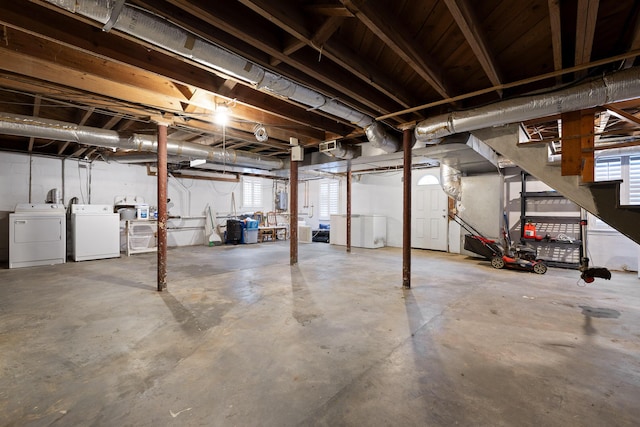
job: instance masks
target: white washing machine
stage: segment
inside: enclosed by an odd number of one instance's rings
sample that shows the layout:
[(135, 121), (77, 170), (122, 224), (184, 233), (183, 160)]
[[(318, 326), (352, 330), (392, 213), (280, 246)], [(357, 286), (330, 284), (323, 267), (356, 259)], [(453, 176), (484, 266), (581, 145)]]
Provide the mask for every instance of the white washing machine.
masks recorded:
[(113, 212), (113, 207), (109, 205), (90, 205), (72, 204), (70, 223), (71, 232), (70, 241), (70, 256), (75, 261), (80, 261), (120, 257), (120, 215)]
[(9, 268), (26, 267), (66, 263), (66, 224), (65, 209), (63, 205), (55, 204), (18, 204), (14, 213), (9, 214)]

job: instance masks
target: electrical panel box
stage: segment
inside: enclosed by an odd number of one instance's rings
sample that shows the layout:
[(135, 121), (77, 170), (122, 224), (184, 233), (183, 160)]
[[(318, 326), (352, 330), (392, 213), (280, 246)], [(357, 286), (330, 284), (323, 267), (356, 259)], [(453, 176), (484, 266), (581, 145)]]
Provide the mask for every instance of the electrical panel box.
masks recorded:
[(281, 191), (277, 193), (276, 192), (276, 196), (275, 200), (276, 204), (276, 209), (281, 210), (287, 210), (288, 200), (288, 195), (285, 191)]
[(293, 146), (291, 149), (291, 160), (294, 161), (302, 161), (304, 157), (304, 150), (302, 146)]

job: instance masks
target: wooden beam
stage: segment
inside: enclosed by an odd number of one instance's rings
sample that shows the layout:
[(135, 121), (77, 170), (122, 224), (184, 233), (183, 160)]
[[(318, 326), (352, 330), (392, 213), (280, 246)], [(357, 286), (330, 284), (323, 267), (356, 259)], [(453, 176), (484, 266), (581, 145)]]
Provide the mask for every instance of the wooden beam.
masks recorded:
[[(506, 83), (496, 87), (492, 87), (479, 90), (460, 95), (437, 101), (432, 102), (392, 113), (376, 117), (376, 120), (381, 120), (421, 110), (478, 96), (495, 91), (497, 89), (505, 89), (512, 88), (560, 76), (565, 74), (572, 73), (615, 62), (640, 55), (640, 50), (618, 55), (578, 66), (571, 67), (564, 69), (520, 80), (510, 83)], [(616, 105), (635, 105), (638, 103), (634, 100), (616, 103)]]
[[(113, 100), (92, 94), (88, 94), (83, 92), (51, 83), (44, 84), (40, 81), (21, 76), (17, 76), (9, 73), (7, 74), (0, 72), (0, 79), (2, 79), (2, 86), (31, 93), (38, 93), (44, 98), (68, 107), (78, 108), (77, 116), (75, 120), (70, 120), (81, 126), (86, 124), (86, 123), (96, 110), (103, 109), (101, 110), (121, 113), (132, 117), (136, 117), (143, 121), (149, 117), (148, 112), (140, 109), (131, 107), (123, 102), (121, 105), (115, 104)], [(94, 104), (88, 108), (87, 104)]]
[(131, 119), (127, 119), (118, 123), (117, 128), (118, 131), (121, 132), (125, 131), (128, 129), (137, 122), (135, 120)]
[[(408, 106), (413, 96), (400, 84), (394, 79), (382, 73), (375, 67), (371, 67), (370, 62), (361, 58), (357, 52), (347, 49), (344, 45), (327, 43), (329, 38), (342, 22), (342, 17), (335, 17), (328, 19), (315, 35), (302, 25), (305, 21), (302, 10), (289, 8), (285, 10), (280, 3), (266, 0), (241, 0), (241, 2), (264, 18), (275, 24), (298, 40), (320, 52), (320, 57), (325, 56), (333, 62), (359, 79), (402, 106)], [(323, 62), (307, 55), (304, 61), (298, 62), (314, 63), (314, 70)], [(352, 96), (353, 84), (339, 87), (343, 91)], [(331, 83), (327, 82), (327, 77), (333, 74), (325, 72), (319, 80), (329, 83), (331, 86), (335, 86), (336, 82)], [(283, 62), (290, 63), (293, 59), (290, 55), (294, 52), (290, 52), (284, 57), (290, 60), (279, 59)], [(279, 57), (273, 57), (269, 63), (275, 64)], [(378, 111), (382, 106), (381, 104), (374, 107)], [(367, 92), (371, 95), (369, 87)], [(298, 46), (293, 44), (292, 48)], [(310, 72), (305, 68), (305, 72)]]
[(604, 105), (604, 107), (613, 115), (622, 120), (626, 121), (635, 125), (640, 125), (640, 118), (633, 115), (625, 111), (610, 104)]
[(90, 158), (97, 150), (97, 148), (93, 147), (89, 147), (91, 148), (88, 148), (84, 155), (84, 157)]
[[(57, 69), (67, 69), (79, 71), (94, 76), (98, 76), (104, 80), (129, 86), (139, 89), (151, 90), (159, 95), (179, 99), (186, 99), (176, 85), (157, 75), (132, 66), (105, 60), (93, 54), (81, 51), (41, 37), (36, 36), (20, 30), (9, 29), (10, 34), (8, 42), (2, 44), (2, 48), (54, 64)], [(29, 76), (27, 65), (21, 70), (16, 71)], [(68, 85), (72, 87), (77, 85)]]
[(60, 148), (59, 148), (57, 153), (58, 155), (62, 155), (62, 154), (70, 144), (70, 142), (68, 141), (61, 144), (60, 143)]
[(112, 129), (114, 126), (122, 120), (123, 116), (122, 114), (118, 114), (114, 116), (101, 128), (108, 130)]
[(594, 119), (595, 109), (584, 110), (562, 113), (562, 131), (563, 135), (579, 135), (579, 138), (562, 138), (561, 173), (563, 176), (572, 175), (580, 175), (582, 182), (592, 182), (595, 180), (594, 155)]
[[(303, 40), (296, 38), (292, 39), (283, 50), (283, 53), (288, 56), (308, 45), (315, 49), (322, 51), (322, 48), (325, 43), (330, 37), (339, 27), (342, 23), (344, 19), (343, 17), (331, 16), (326, 19), (319, 29), (314, 33), (310, 40)], [(281, 61), (275, 58), (270, 65), (277, 66)]]
[[(561, 176), (576, 175), (581, 175), (582, 169), (582, 155), (581, 138), (579, 139), (571, 139), (563, 140), (562, 146), (561, 171)], [(573, 112), (562, 113), (562, 133), (565, 135), (580, 135), (581, 127), (581, 119), (582, 115), (580, 111), (571, 111)]]
[(445, 0), (445, 3), (454, 19), (481, 65), (490, 82), (495, 86), (502, 84), (502, 80), (497, 69), (495, 60), (489, 51), (485, 38), (474, 14), (467, 1), (468, 0)]
[[(278, 32), (273, 30), (273, 21), (261, 23), (249, 19), (245, 9), (228, 7), (222, 2), (213, 2), (202, 0), (168, 0), (169, 3), (198, 18), (198, 22), (191, 24), (180, 22), (189, 30), (219, 45), (236, 52), (240, 49), (238, 39), (246, 44), (246, 48), (242, 48), (244, 57), (252, 61), (269, 67), (269, 60), (275, 57), (290, 67), (285, 76), (316, 89), (319, 81), (326, 86), (321, 92), (330, 93), (339, 90), (347, 97), (371, 111), (380, 111), (389, 112), (394, 108), (388, 98), (371, 92), (369, 85), (362, 81), (356, 82), (343, 69), (328, 61), (319, 64), (316, 57), (312, 61), (300, 60), (283, 54)], [(139, 0), (146, 8), (162, 15), (166, 14), (166, 5), (159, 9), (157, 3), (146, 0)], [(301, 11), (295, 16), (291, 16), (289, 20), (304, 22), (304, 16)], [(206, 22), (215, 32), (202, 30), (202, 21)], [(222, 38), (221, 33), (236, 38), (232, 41)], [(279, 16), (290, 16), (292, 11), (288, 10), (286, 15), (282, 10)], [(309, 39), (310, 35), (305, 29), (305, 37)]]
[(591, 136), (598, 137), (609, 135), (619, 135), (624, 132), (620, 130), (610, 130), (596, 133), (576, 134), (569, 135), (564, 132), (562, 136), (556, 136), (546, 137), (538, 139), (532, 139), (528, 141), (520, 142), (519, 145), (523, 146), (544, 144), (548, 144), (554, 142), (563, 142), (569, 140), (579, 140), (583, 138)]
[[(554, 65), (554, 70), (562, 70), (562, 38), (561, 27), (560, 6), (559, 4), (560, 0), (548, 0), (548, 4), (550, 23), (551, 34)], [(562, 80), (561, 76), (556, 76), (556, 82), (560, 83)]]
[(180, 100), (167, 96), (146, 88), (142, 88), (120, 83), (112, 79), (64, 67), (56, 63), (47, 61), (30, 55), (24, 55), (0, 46), (0, 54), (4, 58), (0, 63), (0, 69), (20, 74), (69, 87), (74, 87), (91, 93), (95, 93), (112, 98), (118, 99), (137, 104), (146, 104), (165, 111), (172, 111), (181, 110)]
[(82, 115), (78, 123), (79, 126), (83, 126), (87, 121), (93, 113), (95, 111), (95, 107), (89, 107)]
[[(129, 64), (136, 68), (147, 70), (154, 76), (164, 76), (166, 88), (155, 86), (154, 90), (159, 89), (166, 90), (173, 94), (181, 91), (180, 84), (190, 87), (196, 87), (213, 92), (219, 91), (223, 95), (248, 103), (265, 112), (269, 111), (282, 117), (288, 117), (295, 123), (320, 129), (326, 129), (339, 135), (346, 135), (355, 128), (348, 122), (318, 111), (310, 111), (280, 99), (270, 96), (244, 85), (234, 89), (235, 81), (222, 79), (203, 66), (172, 54), (154, 49), (140, 41), (115, 32), (98, 31), (75, 15), (68, 16), (30, 2), (0, 2), (0, 23), (11, 29), (18, 29), (25, 32), (85, 53), (91, 52), (101, 58), (113, 59), (122, 64)], [(24, 43), (33, 50), (40, 44), (38, 40)], [(58, 47), (44, 49), (54, 58)], [(202, 32), (202, 36), (206, 38), (208, 32)], [(232, 93), (239, 89), (239, 94)], [(75, 64), (83, 64), (76, 60)], [(7, 41), (12, 42), (13, 36)], [(255, 102), (251, 99), (255, 96)]]
[(329, 39), (338, 29), (342, 24), (345, 18), (338, 16), (331, 16), (325, 20), (318, 30), (314, 33), (311, 39), (313, 46), (317, 49), (324, 45)]
[[(292, 38), (285, 46), (283, 49), (283, 53), (287, 56), (291, 55), (302, 48), (308, 44), (304, 41), (294, 38)], [(274, 67), (283, 62), (276, 58), (273, 62), (272, 60), (271, 63)]]
[[(574, 65), (581, 65), (590, 61), (595, 33), (595, 28), (598, 14), (599, 0), (578, 0), (577, 10), (576, 31), (576, 40)], [(580, 74), (587, 74), (585, 71)]]
[(310, 12), (328, 16), (348, 17), (349, 18), (355, 16), (345, 7), (332, 4), (317, 4), (305, 6), (305, 10)]
[[(164, 111), (175, 111), (175, 107), (180, 106), (178, 111), (183, 110), (183, 105), (193, 103), (204, 108), (210, 108), (215, 102), (215, 94), (202, 90), (195, 92), (198, 96), (188, 100), (183, 97), (182, 93), (176, 92), (182, 98), (174, 98), (162, 95), (154, 91), (122, 84), (108, 79), (72, 69), (64, 68), (58, 64), (19, 54), (13, 51), (6, 51), (5, 60), (0, 63), (0, 68), (12, 72), (26, 74), (31, 77), (69, 87), (74, 87), (109, 98), (105, 103), (113, 109), (114, 99), (119, 99), (131, 105), (147, 104), (150, 109), (160, 109)], [(285, 114), (277, 115), (239, 103), (233, 109), (233, 116), (239, 120), (237, 123), (244, 125), (243, 120), (255, 123), (268, 123), (281, 128), (291, 129), (295, 136), (302, 139), (324, 140), (326, 136), (323, 131), (309, 127), (306, 123), (302, 124), (289, 120)], [(96, 105), (100, 102), (93, 97), (87, 97), (87, 102)], [(281, 139), (286, 142), (291, 135), (282, 132)], [(138, 115), (144, 114), (145, 109), (138, 110)], [(273, 102), (273, 97), (263, 94), (267, 98)], [(274, 131), (272, 136), (277, 137), (278, 132)], [(5, 49), (0, 46), (0, 54)], [(289, 106), (289, 110), (293, 112), (293, 107)], [(313, 112), (305, 115), (313, 116)], [(194, 118), (198, 117), (197, 113)]]
[(593, 148), (594, 148), (594, 110), (581, 110), (580, 125), (580, 133), (585, 136), (580, 139), (580, 144), (582, 156), (581, 169), (581, 174), (582, 182), (586, 183), (595, 181), (595, 165)]
[[(640, 16), (635, 22), (635, 24), (632, 36), (631, 45), (629, 49), (631, 51), (640, 49)], [(631, 58), (628, 58), (624, 60), (621, 68), (626, 69), (632, 67), (635, 60), (635, 57)]]
[(86, 150), (87, 150), (87, 147), (85, 146), (81, 146), (75, 150), (71, 155), (71, 157), (76, 157), (80, 155), (80, 154)]
[(361, 0), (339, 0), (350, 12), (373, 32), (419, 75), (423, 79), (432, 86), (434, 90), (444, 98), (450, 98), (450, 91), (446, 86), (441, 77), (443, 73), (435, 64), (431, 63), (420, 53), (421, 49), (408, 39), (405, 33), (397, 29), (403, 27), (401, 23), (397, 22), (391, 17), (381, 12), (372, 3)]

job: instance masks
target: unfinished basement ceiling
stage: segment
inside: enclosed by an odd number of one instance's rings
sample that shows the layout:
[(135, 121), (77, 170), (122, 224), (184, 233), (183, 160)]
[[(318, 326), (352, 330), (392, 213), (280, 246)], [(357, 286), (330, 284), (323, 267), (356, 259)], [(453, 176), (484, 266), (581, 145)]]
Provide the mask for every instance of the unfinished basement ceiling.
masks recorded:
[[(80, 2), (17, 0), (0, 4), (2, 35), (0, 46), (0, 112), (50, 119), (105, 130), (114, 130), (122, 135), (155, 134), (158, 120), (169, 124), (169, 139), (252, 153), (269, 158), (288, 159), (291, 137), (297, 138), (309, 154), (318, 150), (319, 143), (335, 139), (349, 145), (367, 142), (363, 128), (352, 123), (349, 114), (338, 116), (315, 106), (293, 101), (242, 78), (209, 66), (194, 55), (184, 55), (118, 27), (118, 5), (153, 19), (163, 28), (176, 28), (189, 33), (181, 48), (189, 50), (200, 43), (218, 48), (247, 61), (244, 69), (262, 70), (358, 114), (379, 121), (390, 135), (399, 138), (404, 127), (435, 115), (478, 107), (530, 93), (544, 93), (584, 82), (590, 78), (636, 65), (640, 46), (640, 3), (632, 0), (517, 1), (421, 0), (378, 2), (359, 0), (323, 1), (310, 0), (288, 1), (241, 0), (233, 2), (171, 0), (162, 2), (140, 0), (91, 2), (110, 11), (112, 20), (106, 24), (81, 13)], [(106, 157), (107, 148), (44, 138), (0, 135), (0, 150), (93, 160)], [(615, 105), (601, 106), (595, 120), (602, 144), (610, 137), (634, 142), (638, 135), (640, 100), (634, 99)], [(558, 131), (558, 117), (543, 117), (524, 123), (533, 139), (554, 140)], [(230, 107), (231, 119), (224, 128), (214, 122), (214, 111), (222, 105)], [(132, 150), (117, 150), (116, 156)]]

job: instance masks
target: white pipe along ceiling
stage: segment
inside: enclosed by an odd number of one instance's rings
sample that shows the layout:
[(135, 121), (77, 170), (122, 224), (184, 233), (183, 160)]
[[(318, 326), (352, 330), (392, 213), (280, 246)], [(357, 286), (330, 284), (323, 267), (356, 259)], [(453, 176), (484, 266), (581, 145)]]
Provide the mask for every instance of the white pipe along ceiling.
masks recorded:
[(102, 23), (105, 31), (113, 29), (145, 41), (155, 46), (199, 63), (219, 72), (250, 84), (262, 91), (300, 103), (313, 109), (319, 110), (348, 121), (365, 129), (368, 140), (375, 147), (389, 153), (398, 151), (401, 147), (399, 139), (387, 133), (383, 125), (371, 117), (345, 104), (270, 71), (206, 40), (165, 19), (139, 8), (108, 0), (45, 0), (49, 3), (69, 11)]

